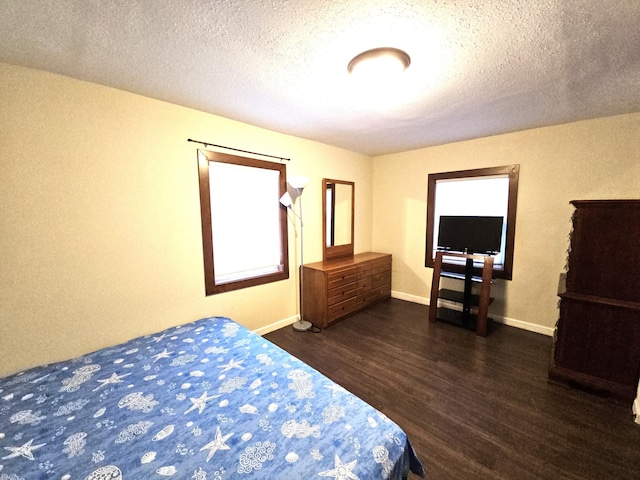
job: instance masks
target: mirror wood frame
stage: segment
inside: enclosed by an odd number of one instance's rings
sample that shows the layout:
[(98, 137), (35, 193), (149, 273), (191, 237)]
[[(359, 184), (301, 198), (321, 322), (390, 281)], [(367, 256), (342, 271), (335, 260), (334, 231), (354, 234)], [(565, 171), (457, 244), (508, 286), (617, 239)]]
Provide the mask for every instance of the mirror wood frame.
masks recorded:
[[(355, 201), (355, 186), (354, 182), (339, 180), (323, 178), (322, 199), (322, 226), (323, 261), (350, 256), (354, 255), (354, 223)], [(351, 186), (351, 218), (350, 229), (351, 227), (350, 243), (342, 245), (328, 246), (326, 241), (327, 235), (327, 191), (337, 184)]]

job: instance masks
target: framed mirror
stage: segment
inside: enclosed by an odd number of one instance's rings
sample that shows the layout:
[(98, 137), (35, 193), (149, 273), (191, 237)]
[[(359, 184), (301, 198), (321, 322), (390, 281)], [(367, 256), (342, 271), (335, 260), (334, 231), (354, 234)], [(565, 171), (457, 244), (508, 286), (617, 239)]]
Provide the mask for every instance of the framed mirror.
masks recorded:
[(354, 194), (355, 186), (353, 182), (329, 179), (323, 179), (323, 261), (341, 257), (352, 256), (354, 251)]

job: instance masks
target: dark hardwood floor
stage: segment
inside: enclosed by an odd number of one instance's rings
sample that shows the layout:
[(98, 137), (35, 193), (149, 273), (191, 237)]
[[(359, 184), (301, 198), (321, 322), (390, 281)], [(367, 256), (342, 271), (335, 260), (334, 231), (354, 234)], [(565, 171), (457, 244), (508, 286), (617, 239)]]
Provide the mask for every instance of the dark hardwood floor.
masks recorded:
[(473, 332), (443, 323), (428, 324), (428, 307), (391, 298), (318, 333), (299, 333), (289, 327), (267, 334), (266, 338), (307, 363), (383, 412), (404, 429), (423, 463), (429, 479), (550, 479), (640, 480), (640, 425), (634, 424), (630, 408), (615, 405), (596, 395), (547, 383), (552, 341), (549, 337), (498, 324), (494, 325), (487, 337), (478, 337)]

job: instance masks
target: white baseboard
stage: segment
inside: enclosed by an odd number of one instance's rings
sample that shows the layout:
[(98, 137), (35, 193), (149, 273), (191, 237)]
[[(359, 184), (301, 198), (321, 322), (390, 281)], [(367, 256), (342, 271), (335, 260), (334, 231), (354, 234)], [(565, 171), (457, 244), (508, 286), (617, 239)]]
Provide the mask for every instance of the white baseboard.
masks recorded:
[(279, 329), (285, 327), (294, 323), (299, 319), (297, 314), (293, 316), (283, 320), (278, 321), (252, 331), (261, 336), (262, 336)]
[[(491, 314), (491, 318), (495, 321), (499, 323), (548, 336), (553, 336), (554, 332), (554, 328), (550, 327), (546, 327), (515, 319)], [(298, 320), (298, 315), (293, 316), (273, 323), (252, 331), (261, 336), (294, 323)], [(417, 296), (396, 291), (392, 291), (390, 295), (394, 298), (423, 305), (429, 305), (429, 298)], [(441, 304), (446, 306), (452, 309), (461, 310), (461, 306), (455, 303), (441, 300)]]
[[(548, 336), (553, 336), (554, 331), (554, 327), (547, 327), (507, 317), (490, 314), (493, 320), (499, 323)], [(391, 291), (391, 297), (423, 305), (429, 305), (429, 298), (412, 295), (396, 291)], [(449, 308), (461, 311), (462, 307), (457, 303), (440, 300), (441, 305), (445, 305)]]
[(499, 317), (501, 316), (491, 315), (493, 319), (498, 322), (510, 326), (537, 333), (541, 334), (546, 336), (553, 337), (554, 332), (554, 328), (544, 326), (506, 317)]
[(391, 294), (392, 298), (396, 298), (402, 300), (408, 301), (414, 303), (425, 305), (429, 306), (429, 298), (422, 297), (408, 294), (402, 292), (392, 291)]

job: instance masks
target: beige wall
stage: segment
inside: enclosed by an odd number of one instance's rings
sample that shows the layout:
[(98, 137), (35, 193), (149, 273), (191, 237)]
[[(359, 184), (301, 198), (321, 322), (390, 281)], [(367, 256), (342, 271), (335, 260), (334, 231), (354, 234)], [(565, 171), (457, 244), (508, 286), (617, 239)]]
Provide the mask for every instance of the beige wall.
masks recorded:
[(497, 299), (490, 311), (508, 323), (549, 334), (557, 318), (557, 279), (564, 267), (569, 234), (572, 199), (640, 198), (640, 114), (612, 117), (434, 147), (371, 159), (365, 156), (117, 90), (33, 70), (0, 64), (0, 259), (0, 375), (45, 362), (56, 361), (205, 316), (227, 315), (254, 330), (263, 331), (294, 321), (297, 309), (296, 276), (297, 232), (290, 221), (291, 276), (290, 280), (209, 297), (204, 292), (195, 144), (185, 141), (190, 138), (289, 157), (288, 174), (310, 176), (310, 182), (304, 193), (305, 262), (322, 260), (321, 178), (332, 178), (356, 182), (356, 253), (369, 250), (393, 253), (393, 295), (426, 304), (432, 272), (423, 266), (428, 173), (517, 163), (521, 165), (513, 281), (497, 281), (492, 290)]
[[(374, 158), (374, 212), (373, 250), (393, 253), (393, 296), (427, 304), (430, 289), (432, 270), (424, 267), (425, 247), (427, 181), (429, 173), (452, 171), (520, 163), (520, 171), (513, 281), (497, 280), (491, 290), (497, 299), (489, 311), (507, 323), (550, 335), (557, 319), (557, 289), (559, 272), (564, 271), (572, 211), (569, 201), (576, 199), (640, 198), (640, 114), (630, 114), (508, 134)], [(455, 281), (449, 281), (449, 286), (456, 288)]]
[(297, 233), (289, 222), (291, 273), (290, 280), (209, 297), (204, 294), (196, 144), (186, 142), (190, 138), (293, 158), (287, 165), (288, 175), (307, 175), (311, 179), (304, 193), (305, 262), (322, 260), (321, 189), (322, 177), (354, 181), (356, 185), (356, 252), (371, 250), (371, 202), (372, 164), (368, 157), (117, 90), (38, 71), (0, 64), (0, 259), (0, 375), (45, 362), (63, 359), (168, 327), (212, 315), (226, 315), (255, 330), (263, 331), (294, 320), (297, 311), (296, 274)]

